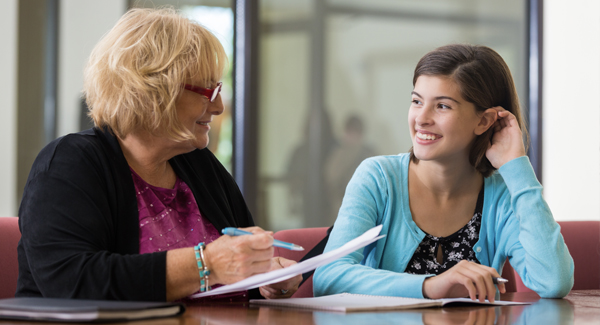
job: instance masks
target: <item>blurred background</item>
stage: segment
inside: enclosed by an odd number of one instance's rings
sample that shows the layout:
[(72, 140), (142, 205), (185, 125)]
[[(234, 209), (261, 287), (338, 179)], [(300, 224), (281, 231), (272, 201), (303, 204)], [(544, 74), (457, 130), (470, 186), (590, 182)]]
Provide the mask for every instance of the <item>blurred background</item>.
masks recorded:
[(227, 111), (212, 123), (210, 148), (234, 175), (259, 226), (273, 230), (305, 227), (330, 226), (335, 220), (346, 185), (361, 160), (374, 155), (393, 155), (407, 151), (411, 145), (407, 124), (413, 70), (420, 57), (432, 49), (450, 43), (484, 44), (499, 52), (511, 68), (532, 135), (530, 158), (545, 189), (545, 196), (557, 220), (600, 220), (600, 14), (600, 2), (593, 0), (503, 0), (369, 0), (169, 0), (139, 1), (113, 0), (2, 0), (4, 10), (0, 15), (0, 66), (0, 110), (0, 149), (4, 157), (0, 163), (0, 215), (16, 215), (30, 166), (41, 148), (54, 138), (91, 127), (81, 95), (83, 67), (94, 45), (129, 7), (173, 6), (211, 30), (220, 39), (230, 59), (222, 94)]

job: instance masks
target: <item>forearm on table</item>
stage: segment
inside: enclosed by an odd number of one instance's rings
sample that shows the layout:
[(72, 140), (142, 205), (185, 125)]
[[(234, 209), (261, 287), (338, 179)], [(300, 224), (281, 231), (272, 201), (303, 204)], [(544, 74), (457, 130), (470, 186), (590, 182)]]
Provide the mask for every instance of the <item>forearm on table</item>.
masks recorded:
[(429, 276), (425, 275), (416, 275), (405, 273), (373, 268), (368, 266), (353, 263), (347, 256), (325, 266), (319, 267), (315, 272), (313, 280), (313, 288), (315, 296), (334, 294), (345, 292), (359, 294), (367, 294), (387, 296), (398, 296), (416, 298), (423, 298), (423, 282)]

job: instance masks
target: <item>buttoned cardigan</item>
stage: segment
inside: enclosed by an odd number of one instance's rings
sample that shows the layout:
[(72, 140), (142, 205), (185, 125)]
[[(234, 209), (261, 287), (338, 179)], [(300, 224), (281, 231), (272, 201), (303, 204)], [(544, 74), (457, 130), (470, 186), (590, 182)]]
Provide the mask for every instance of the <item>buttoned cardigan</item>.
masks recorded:
[[(109, 129), (95, 128), (56, 139), (41, 150), (34, 163), (27, 181), (19, 211), (19, 224), (22, 236), (18, 246), (19, 274), (16, 297), (29, 296), (118, 300), (161, 301), (166, 300), (166, 251), (139, 255), (139, 219), (135, 190), (130, 170), (117, 139)], [(217, 228), (254, 226), (254, 222), (240, 191), (231, 175), (207, 148), (172, 157), (169, 161), (176, 174), (191, 188), (201, 213)]]
[[(381, 232), (385, 237), (366, 247), (350, 254), (316, 270), (313, 279), (315, 296), (346, 292), (350, 293), (423, 298), (422, 283), (429, 275), (416, 275), (404, 273), (408, 263), (425, 234), (413, 221), (409, 204), (408, 183), (409, 153), (395, 156), (380, 156), (367, 159), (357, 169), (347, 188), (343, 203), (327, 244), (325, 251), (333, 250), (377, 225), (383, 225)], [(542, 196), (542, 186), (537, 180), (528, 158), (524, 156), (507, 162), (495, 173), (484, 179), (484, 202), (479, 240), (473, 248), (480, 263), (494, 268), (500, 273), (507, 258), (526, 286), (545, 298), (557, 298), (566, 296), (573, 285), (574, 264), (561, 234), (559, 225), (555, 222), (548, 206)]]

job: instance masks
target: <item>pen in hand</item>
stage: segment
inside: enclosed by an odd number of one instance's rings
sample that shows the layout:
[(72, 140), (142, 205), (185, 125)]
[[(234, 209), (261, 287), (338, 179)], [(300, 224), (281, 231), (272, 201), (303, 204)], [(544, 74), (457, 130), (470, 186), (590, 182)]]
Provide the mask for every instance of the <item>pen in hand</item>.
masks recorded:
[[(304, 249), (303, 247), (296, 244), (285, 242), (278, 240), (274, 239), (273, 246), (287, 249), (295, 251), (303, 251)], [(227, 227), (221, 230), (222, 234), (232, 236), (249, 235), (253, 235), (253, 233), (235, 228), (233, 227)]]

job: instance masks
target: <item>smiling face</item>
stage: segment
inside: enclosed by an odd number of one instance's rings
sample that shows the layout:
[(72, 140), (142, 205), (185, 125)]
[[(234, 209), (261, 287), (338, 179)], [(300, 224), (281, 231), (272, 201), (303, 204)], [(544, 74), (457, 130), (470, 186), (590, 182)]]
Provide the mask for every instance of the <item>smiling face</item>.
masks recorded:
[(459, 159), (468, 161), (469, 152), (476, 137), (485, 131), (480, 124), (481, 119), (476, 112), (475, 106), (462, 97), (458, 84), (448, 77), (423, 75), (418, 77), (412, 93), (412, 102), (409, 110), (408, 119), (414, 154), (417, 159), (425, 161), (433, 160), (438, 161), (444, 161), (450, 159)]
[[(220, 115), (224, 109), (220, 93), (212, 103), (208, 98), (200, 94), (184, 89), (182, 92), (175, 105), (179, 121), (186, 128), (194, 135), (195, 139), (184, 142), (180, 144), (187, 147), (188, 151), (196, 149), (202, 149), (208, 146), (209, 138), (210, 122), (212, 122), (214, 115)], [(189, 83), (195, 86), (200, 86), (196, 83)]]

